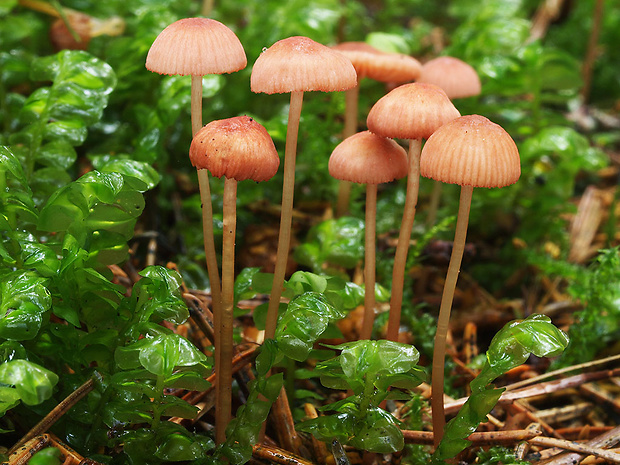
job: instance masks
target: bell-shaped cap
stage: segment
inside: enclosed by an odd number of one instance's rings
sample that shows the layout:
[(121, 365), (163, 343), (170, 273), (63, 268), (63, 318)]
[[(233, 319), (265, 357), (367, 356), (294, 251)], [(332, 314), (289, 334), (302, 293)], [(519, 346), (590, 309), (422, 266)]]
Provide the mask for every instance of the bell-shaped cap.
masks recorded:
[(502, 127), (479, 115), (467, 115), (456, 119), (439, 128), (427, 141), (422, 150), (420, 162), (420, 175), (442, 182), (477, 187), (502, 187), (515, 183), (520, 176), (520, 158), (516, 144), (510, 136)]
[(443, 90), (433, 84), (417, 83), (405, 84), (394, 89), (377, 101), (370, 111), (367, 118), (367, 126), (370, 131), (386, 137), (406, 139), (427, 139), (434, 131), (447, 122), (457, 118), (460, 114)]
[(363, 131), (347, 138), (334, 149), (330, 157), (328, 167), (330, 175), (337, 179), (352, 182), (366, 184), (376, 184), (389, 182), (403, 177), (408, 173), (407, 152), (393, 140), (367, 131)]
[(239, 181), (250, 179), (257, 182), (268, 180), (274, 176), (278, 169), (280, 161), (274, 144), (266, 129), (252, 118), (247, 116), (241, 116), (222, 120), (213, 121), (201, 128), (195, 135), (192, 141), (189, 152), (192, 165), (199, 169), (208, 169), (213, 176), (218, 177), (224, 176)]
[(465, 62), (457, 58), (447, 56), (443, 56), (431, 60), (425, 63), (422, 67), (420, 75), (416, 82), (423, 82), (437, 85), (444, 90), (450, 99), (462, 98), (479, 95), (481, 91), (481, 85), (479, 77), (474, 68)]
[(157, 73), (171, 75), (186, 75), (203, 76), (209, 74), (219, 74), (235, 72), (245, 68), (247, 61), (243, 47), (234, 32), (223, 24), (215, 20), (206, 18), (187, 18), (176, 21), (168, 26), (157, 36), (148, 53), (146, 60), (146, 68)]
[(331, 47), (350, 59), (357, 72), (358, 80), (366, 77), (380, 82), (399, 83), (409, 82), (415, 80), (421, 74), (421, 65), (419, 61), (412, 57), (404, 54), (383, 52), (364, 42), (344, 42)]
[(269, 48), (263, 51), (256, 61), (252, 70), (251, 79), (251, 92), (259, 92), (268, 94), (313, 91), (322, 91), (327, 92), (342, 91), (355, 87), (357, 80), (357, 75), (351, 61), (343, 55), (329, 48), (306, 37), (296, 36), (278, 41)]

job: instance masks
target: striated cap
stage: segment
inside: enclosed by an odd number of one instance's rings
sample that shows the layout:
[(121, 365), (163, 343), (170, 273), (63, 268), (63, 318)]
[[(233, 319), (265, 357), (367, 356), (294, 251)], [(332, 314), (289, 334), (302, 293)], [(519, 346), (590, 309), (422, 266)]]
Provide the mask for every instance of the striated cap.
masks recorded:
[(515, 183), (520, 176), (520, 158), (515, 142), (502, 127), (479, 115), (468, 115), (456, 119), (439, 128), (428, 140), (421, 151), (420, 170), (422, 176), (448, 183), (478, 187), (502, 187)]
[(157, 36), (148, 53), (145, 66), (148, 70), (167, 75), (188, 75), (201, 76), (209, 74), (219, 74), (235, 72), (245, 68), (247, 61), (244, 50), (239, 40), (232, 30), (223, 24), (215, 20), (206, 18), (184, 18), (169, 25)]
[(409, 139), (426, 139), (437, 129), (444, 124), (460, 116), (460, 114), (443, 90), (433, 84), (417, 83), (405, 84), (394, 89), (377, 101), (371, 109), (367, 118), (368, 130), (386, 137)]
[(224, 176), (239, 181), (250, 179), (258, 182), (268, 180), (274, 176), (278, 169), (280, 161), (274, 143), (264, 127), (249, 116), (241, 116), (222, 120), (213, 121), (202, 128), (196, 133), (192, 141), (189, 152), (192, 165), (199, 169), (208, 169), (214, 177)]
[(296, 36), (278, 41), (260, 55), (254, 65), (251, 76), (251, 92), (260, 92), (269, 94), (280, 93), (287, 93), (295, 91), (342, 91), (355, 87), (357, 80), (357, 75), (351, 61), (341, 54), (306, 37)]
[(409, 82), (415, 80), (421, 74), (421, 65), (418, 60), (410, 56), (396, 53), (387, 53), (379, 50), (364, 42), (344, 42), (332, 47), (332, 49), (336, 50), (350, 59), (357, 72), (358, 80), (367, 77), (374, 80), (382, 82), (399, 83)]
[(473, 67), (458, 58), (443, 56), (431, 60), (423, 65), (418, 81), (437, 85), (443, 89), (450, 99), (467, 97), (479, 95), (481, 91), (481, 85), (479, 77)]
[(393, 140), (374, 134), (369, 131), (363, 131), (347, 138), (336, 147), (330, 157), (328, 167), (330, 175), (337, 179), (352, 182), (367, 184), (376, 184), (389, 182), (403, 177), (408, 174), (407, 152)]

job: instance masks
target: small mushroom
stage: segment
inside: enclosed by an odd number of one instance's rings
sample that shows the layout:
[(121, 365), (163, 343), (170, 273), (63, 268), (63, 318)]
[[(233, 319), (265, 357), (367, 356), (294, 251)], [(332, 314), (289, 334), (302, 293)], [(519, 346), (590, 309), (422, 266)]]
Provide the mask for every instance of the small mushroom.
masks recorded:
[(460, 115), (443, 90), (431, 84), (413, 83), (397, 87), (379, 100), (370, 110), (367, 120), (369, 130), (386, 137), (409, 139), (409, 168), (404, 209), (395, 256), (393, 272), (389, 319), (388, 323), (387, 340), (398, 341), (405, 271), (410, 239), (415, 217), (419, 187), (419, 164), (422, 138), (426, 139), (437, 129)]
[(399, 179), (406, 175), (408, 168), (406, 151), (391, 139), (374, 134), (368, 131), (364, 131), (349, 137), (339, 144), (334, 150), (330, 158), (328, 167), (330, 173), (334, 178), (350, 182), (366, 184), (365, 253), (364, 273), (365, 277), (365, 308), (360, 339), (370, 339), (374, 320), (375, 294), (375, 250), (377, 194), (377, 185)]
[(276, 174), (280, 162), (274, 143), (264, 127), (247, 115), (233, 118), (211, 122), (197, 132), (190, 147), (190, 160), (197, 170), (209, 170), (214, 177), (225, 177), (223, 205), (222, 291), (221, 296), (221, 314), (215, 318), (216, 342), (215, 348), (217, 381), (216, 390), (216, 439), (219, 445), (225, 441), (225, 431), (231, 417), (233, 337), (234, 281), (235, 239), (236, 231), (236, 202), (237, 182), (249, 179), (258, 182), (269, 180)]
[(335, 51), (306, 37), (296, 36), (278, 41), (260, 55), (254, 65), (251, 76), (251, 91), (270, 94), (277, 93), (291, 93), (284, 162), (284, 176), (280, 228), (273, 283), (266, 323), (265, 338), (274, 338), (278, 311), (283, 287), (290, 244), (295, 175), (296, 150), (300, 115), (304, 91), (343, 91), (355, 86), (357, 81), (355, 70), (349, 59)]
[(515, 143), (508, 133), (498, 125), (479, 115), (461, 116), (439, 128), (427, 141), (422, 151), (420, 162), (421, 175), (442, 182), (461, 185), (461, 193), (454, 242), (441, 301), (434, 346), (432, 373), (432, 396), (431, 401), (434, 437), (434, 443), (436, 448), (442, 437), (445, 420), (443, 398), (444, 386), (444, 368), (447, 332), (454, 293), (464, 251), (473, 187), (502, 187), (515, 183), (520, 176), (520, 157)]

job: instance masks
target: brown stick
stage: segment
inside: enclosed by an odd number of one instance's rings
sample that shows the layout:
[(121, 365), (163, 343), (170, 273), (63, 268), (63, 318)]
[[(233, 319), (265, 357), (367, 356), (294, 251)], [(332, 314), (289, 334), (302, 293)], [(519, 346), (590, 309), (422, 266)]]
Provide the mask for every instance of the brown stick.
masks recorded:
[(528, 440), (531, 444), (543, 447), (555, 447), (579, 453), (581, 455), (594, 455), (616, 463), (620, 463), (620, 454), (608, 451), (601, 448), (592, 446), (587, 444), (583, 444), (571, 441), (545, 437), (536, 437)]
[[(541, 431), (533, 430), (516, 430), (512, 431), (475, 432), (465, 439), (472, 442), (476, 446), (499, 444), (506, 445), (513, 444), (534, 438), (542, 434)], [(433, 432), (420, 431), (402, 430), (404, 437), (406, 443), (413, 444), (426, 444), (430, 445), (434, 443), (434, 436)]]
[[(615, 428), (585, 443), (586, 446), (597, 448), (610, 448), (620, 442), (620, 426)], [(572, 452), (568, 453), (564, 453), (546, 460), (538, 462), (541, 465), (573, 465), (583, 458), (587, 453)]]
[(305, 459), (290, 453), (289, 451), (272, 446), (261, 444), (254, 445), (252, 454), (254, 458), (261, 460), (265, 460), (272, 463), (283, 465), (314, 465), (313, 463)]
[(45, 432), (81, 399), (94, 389), (94, 381), (90, 379), (83, 384), (70, 394), (53, 409), (9, 450), (7, 455), (10, 455), (21, 447), (27, 442), (37, 436)]

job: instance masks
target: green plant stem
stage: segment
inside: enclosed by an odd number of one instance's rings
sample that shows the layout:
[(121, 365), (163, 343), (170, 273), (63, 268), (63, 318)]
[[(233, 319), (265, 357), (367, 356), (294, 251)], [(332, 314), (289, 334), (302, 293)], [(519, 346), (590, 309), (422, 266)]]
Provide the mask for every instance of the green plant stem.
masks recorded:
[(364, 418), (366, 416), (367, 412), (372, 400), (374, 392), (374, 379), (369, 379), (377, 377), (369, 374), (365, 378), (364, 390), (361, 399), (359, 408), (360, 418)]
[(265, 339), (274, 339), (279, 306), (282, 293), (290, 246), (295, 176), (296, 152), (300, 115), (303, 101), (303, 92), (291, 92), (284, 162), (284, 174), (280, 228), (273, 282), (266, 320)]
[(222, 261), (222, 314), (216, 332), (219, 332), (219, 338), (220, 345), (215, 370), (217, 378), (216, 391), (216, 440), (217, 444), (225, 443), (226, 437), (225, 432), (231, 418), (233, 338), (234, 281), (235, 240), (236, 232), (236, 204), (237, 180), (225, 178), (223, 206), (223, 238)]
[(445, 418), (443, 397), (444, 391), (444, 368), (448, 327), (453, 299), (465, 245), (473, 187), (469, 186), (461, 186), (461, 191), (454, 242), (442, 296), (434, 344), (432, 371), (432, 391), (431, 401), (434, 438), (434, 446), (437, 447), (443, 436), (443, 431), (445, 424)]
[(405, 272), (410, 239), (415, 217), (418, 199), (420, 170), (421, 139), (413, 139), (409, 141), (409, 152), (408, 156), (409, 164), (405, 203), (396, 251), (392, 277), (392, 285), (387, 333), (387, 339), (393, 341), (398, 341), (398, 335), (400, 324)]
[[(345, 91), (345, 117), (343, 133), (343, 140), (357, 133), (358, 113), (359, 87), (359, 79), (358, 84), (354, 87)], [(342, 217), (348, 213), (352, 183), (350, 182), (341, 180), (339, 183), (339, 187), (336, 212), (336, 217)]]
[(163, 410), (163, 400), (164, 394), (163, 390), (165, 377), (162, 375), (158, 375), (156, 379), (155, 393), (155, 397), (153, 399), (153, 419), (151, 423), (151, 429), (155, 430), (159, 424), (161, 420), (161, 414)]
[(373, 326), (375, 315), (375, 268), (376, 252), (375, 248), (376, 226), (377, 192), (377, 184), (367, 184), (366, 190), (365, 239), (365, 260), (364, 269), (365, 281), (364, 314), (361, 332), (360, 339), (371, 339)]

